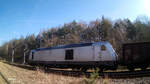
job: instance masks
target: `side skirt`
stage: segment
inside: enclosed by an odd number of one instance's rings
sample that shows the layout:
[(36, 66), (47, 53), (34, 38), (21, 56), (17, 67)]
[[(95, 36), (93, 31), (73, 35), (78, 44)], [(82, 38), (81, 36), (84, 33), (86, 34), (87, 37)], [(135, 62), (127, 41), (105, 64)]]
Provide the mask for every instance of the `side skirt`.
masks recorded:
[(86, 67), (91, 68), (98, 67), (102, 67), (106, 69), (117, 69), (117, 65), (118, 66), (116, 62), (117, 61), (87, 61), (83, 62), (79, 61), (29, 61), (28, 63), (31, 65), (37, 65), (50, 67), (57, 68), (73, 68)]

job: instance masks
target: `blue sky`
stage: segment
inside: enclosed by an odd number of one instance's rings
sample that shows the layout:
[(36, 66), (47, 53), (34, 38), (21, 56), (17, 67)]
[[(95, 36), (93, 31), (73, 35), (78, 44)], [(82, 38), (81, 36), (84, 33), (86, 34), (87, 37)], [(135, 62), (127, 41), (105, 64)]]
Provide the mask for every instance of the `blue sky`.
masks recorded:
[(113, 20), (121, 18), (121, 19), (128, 18), (132, 20), (136, 20), (134, 19), (139, 15), (145, 15), (150, 16), (150, 8), (149, 4), (150, 0), (0, 0), (0, 45), (5, 42), (12, 39), (13, 38), (18, 38), (21, 36), (25, 36), (33, 33), (37, 34), (44, 29), (45, 29), (61, 25), (70, 22), (74, 20), (79, 21), (84, 21), (88, 22), (96, 19), (101, 17), (103, 15)]

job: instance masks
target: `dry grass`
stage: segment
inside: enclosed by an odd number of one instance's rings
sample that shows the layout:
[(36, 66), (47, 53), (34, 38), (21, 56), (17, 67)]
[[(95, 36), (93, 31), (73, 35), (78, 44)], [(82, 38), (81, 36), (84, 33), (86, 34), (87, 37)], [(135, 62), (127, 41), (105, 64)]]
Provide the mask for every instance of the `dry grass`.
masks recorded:
[[(104, 78), (96, 77), (95, 79), (89, 78), (89, 79), (85, 77), (74, 77), (61, 75), (49, 73), (44, 73), (44, 71), (43, 71), (39, 69), (38, 69), (35, 71), (25, 69), (9, 65), (10, 64), (6, 64), (2, 62), (0, 62), (0, 72), (3, 73), (3, 74), (8, 80), (11, 84), (92, 84), (92, 83), (94, 84), (149, 84), (150, 82), (150, 77), (145, 77), (129, 79), (116, 79)], [(91, 83), (90, 80), (91, 81), (92, 81), (94, 80), (95, 81)], [(0, 81), (1, 83), (1, 79)]]
[(5, 84), (6, 84), (5, 80), (0, 76), (0, 83)]

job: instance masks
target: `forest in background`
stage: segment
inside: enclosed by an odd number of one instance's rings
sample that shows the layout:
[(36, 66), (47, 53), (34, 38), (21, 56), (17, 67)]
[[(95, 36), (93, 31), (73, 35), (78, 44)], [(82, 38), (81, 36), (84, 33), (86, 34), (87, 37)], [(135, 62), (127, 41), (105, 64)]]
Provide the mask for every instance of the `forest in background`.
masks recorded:
[(13, 48), (14, 50), (14, 61), (20, 63), (24, 62), (23, 61), (24, 52), (26, 52), (26, 60), (27, 62), (30, 50), (38, 48), (52, 47), (53, 46), (69, 44), (76, 43), (99, 42), (97, 41), (106, 41), (110, 42), (115, 50), (118, 54), (120, 57), (121, 53), (121, 48), (123, 43), (136, 42), (150, 42), (150, 19), (146, 16), (141, 16), (137, 17), (135, 21), (132, 21), (128, 19), (120, 19), (113, 21), (103, 16), (99, 19), (94, 20), (96, 21), (92, 21), (87, 24), (86, 22), (76, 22), (75, 20), (62, 26), (54, 27), (41, 31), (38, 35), (32, 34), (25, 37), (15, 38), (5, 43), (1, 46), (0, 47), (0, 58), (4, 59), (8, 61), (11, 61), (12, 53)]

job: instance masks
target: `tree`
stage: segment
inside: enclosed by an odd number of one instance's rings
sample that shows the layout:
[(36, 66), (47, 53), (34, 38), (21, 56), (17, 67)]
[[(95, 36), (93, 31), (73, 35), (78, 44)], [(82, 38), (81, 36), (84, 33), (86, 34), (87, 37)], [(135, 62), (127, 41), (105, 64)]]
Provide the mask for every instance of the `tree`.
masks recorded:
[(112, 23), (107, 19), (103, 17), (105, 16), (102, 16), (102, 20), (100, 26), (99, 25), (100, 29), (101, 40), (108, 40), (108, 38), (110, 35), (110, 34), (112, 27)]
[(133, 23), (128, 19), (126, 20), (125, 20), (127, 24), (126, 30), (127, 34), (126, 37), (127, 35), (128, 40), (134, 41), (136, 37), (136, 29), (134, 25), (135, 24), (131, 24)]

